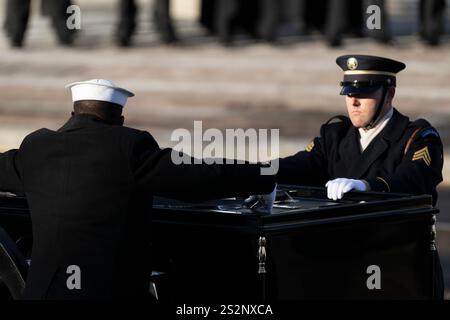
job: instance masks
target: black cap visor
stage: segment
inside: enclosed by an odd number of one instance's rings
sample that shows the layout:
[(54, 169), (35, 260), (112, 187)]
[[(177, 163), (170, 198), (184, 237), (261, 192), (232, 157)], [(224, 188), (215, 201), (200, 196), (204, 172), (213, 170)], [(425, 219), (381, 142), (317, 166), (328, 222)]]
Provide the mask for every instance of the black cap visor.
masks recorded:
[(346, 85), (344, 86), (343, 86), (340, 92), (340, 95), (369, 95), (377, 91), (382, 86), (368, 86), (350, 85)]

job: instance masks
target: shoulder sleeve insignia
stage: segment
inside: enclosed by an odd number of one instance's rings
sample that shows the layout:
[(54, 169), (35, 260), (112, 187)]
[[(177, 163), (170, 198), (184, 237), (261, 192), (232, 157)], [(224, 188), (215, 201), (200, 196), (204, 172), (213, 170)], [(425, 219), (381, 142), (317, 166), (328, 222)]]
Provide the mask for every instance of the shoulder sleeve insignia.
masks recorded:
[(439, 138), (439, 135), (437, 131), (433, 128), (429, 128), (424, 130), (421, 132), (421, 137), (424, 138), (428, 136), (434, 136)]
[(431, 158), (428, 149), (427, 145), (426, 147), (423, 148), (415, 152), (412, 159), (414, 161), (423, 160), (426, 164), (428, 167), (431, 163)]
[(311, 152), (314, 147), (314, 141), (312, 141), (306, 146), (305, 150), (308, 152)]

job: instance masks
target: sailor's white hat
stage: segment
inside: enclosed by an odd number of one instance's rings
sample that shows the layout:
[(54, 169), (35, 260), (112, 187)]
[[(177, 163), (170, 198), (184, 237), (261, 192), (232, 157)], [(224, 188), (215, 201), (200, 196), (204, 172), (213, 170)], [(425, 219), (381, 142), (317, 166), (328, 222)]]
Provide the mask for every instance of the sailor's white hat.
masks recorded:
[(103, 79), (94, 79), (90, 80), (71, 83), (65, 86), (65, 88), (70, 88), (72, 95), (72, 102), (83, 100), (93, 100), (104, 101), (114, 103), (122, 106), (123, 107), (126, 103), (128, 98), (133, 96), (135, 94), (123, 88), (117, 86), (111, 81)]

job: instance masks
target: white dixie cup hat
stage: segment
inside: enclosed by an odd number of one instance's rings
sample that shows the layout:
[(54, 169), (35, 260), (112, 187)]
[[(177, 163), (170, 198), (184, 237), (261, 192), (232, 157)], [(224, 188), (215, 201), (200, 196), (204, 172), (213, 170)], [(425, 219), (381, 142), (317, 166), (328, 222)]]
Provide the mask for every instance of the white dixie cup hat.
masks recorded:
[(120, 105), (124, 107), (129, 97), (133, 97), (135, 94), (123, 88), (116, 86), (112, 81), (104, 79), (93, 79), (91, 80), (83, 81), (71, 83), (64, 87), (71, 89), (72, 97), (72, 101), (91, 100), (104, 101), (114, 103)]

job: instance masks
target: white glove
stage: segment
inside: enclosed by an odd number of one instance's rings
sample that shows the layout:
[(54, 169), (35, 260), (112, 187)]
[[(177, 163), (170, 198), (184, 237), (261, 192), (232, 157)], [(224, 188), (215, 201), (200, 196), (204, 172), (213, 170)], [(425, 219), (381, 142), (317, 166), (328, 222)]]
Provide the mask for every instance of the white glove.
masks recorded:
[(276, 196), (276, 194), (277, 190), (276, 185), (274, 189), (270, 194), (260, 195), (255, 195), (251, 196), (244, 201), (244, 206), (245, 206), (253, 211), (260, 213), (269, 214), (271, 213)]
[(326, 183), (325, 187), (327, 187), (327, 194), (328, 198), (333, 200), (342, 199), (343, 195), (348, 192), (352, 190), (363, 191), (367, 191), (368, 187), (367, 187), (366, 183), (361, 180), (357, 180), (344, 178), (336, 178), (338, 179), (331, 180)]

